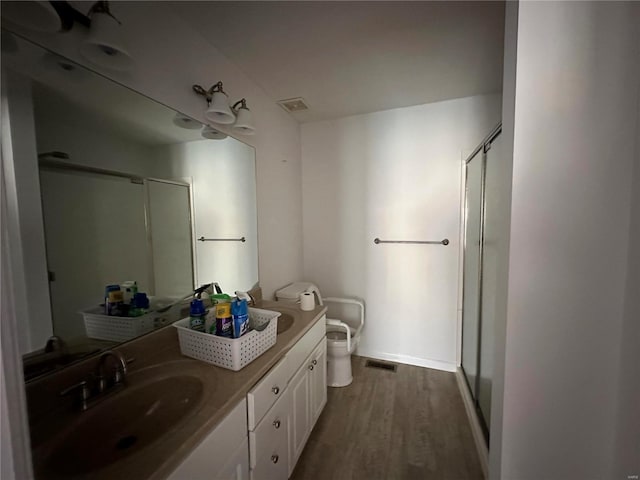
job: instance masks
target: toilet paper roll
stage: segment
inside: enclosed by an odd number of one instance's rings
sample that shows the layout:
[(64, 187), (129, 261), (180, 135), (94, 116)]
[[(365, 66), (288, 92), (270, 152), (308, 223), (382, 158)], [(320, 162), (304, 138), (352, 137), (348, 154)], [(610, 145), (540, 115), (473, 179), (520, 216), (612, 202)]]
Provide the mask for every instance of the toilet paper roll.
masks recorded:
[(306, 311), (310, 311), (314, 309), (315, 307), (315, 297), (313, 293), (302, 293), (300, 296), (300, 300), (301, 310)]

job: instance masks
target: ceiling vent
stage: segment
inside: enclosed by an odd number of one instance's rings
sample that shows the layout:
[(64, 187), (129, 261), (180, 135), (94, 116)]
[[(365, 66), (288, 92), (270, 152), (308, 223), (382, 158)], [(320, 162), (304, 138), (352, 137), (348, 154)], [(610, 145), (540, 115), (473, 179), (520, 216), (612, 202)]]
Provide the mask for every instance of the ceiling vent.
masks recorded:
[(305, 102), (301, 97), (297, 97), (299, 98), (294, 98), (281, 100), (277, 102), (280, 106), (290, 113), (296, 113), (302, 111), (308, 110), (309, 108)]

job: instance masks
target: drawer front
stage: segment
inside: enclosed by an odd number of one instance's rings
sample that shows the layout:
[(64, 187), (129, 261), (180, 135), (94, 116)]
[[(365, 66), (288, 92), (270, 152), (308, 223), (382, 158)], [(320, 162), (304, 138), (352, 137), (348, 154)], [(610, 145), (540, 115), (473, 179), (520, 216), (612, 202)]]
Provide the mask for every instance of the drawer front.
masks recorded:
[(251, 475), (251, 480), (287, 480), (288, 476), (288, 452), (287, 437), (286, 435), (280, 439), (278, 443), (270, 445), (262, 454), (258, 459), (255, 468), (250, 469)]
[[(288, 439), (290, 400), (290, 395), (283, 395), (265, 415), (257, 426), (254, 431), (249, 431), (250, 453), (250, 462), (251, 468), (255, 468), (260, 459), (265, 455), (273, 452), (270, 451), (274, 445), (287, 444)], [(287, 449), (280, 453), (281, 460), (286, 463), (288, 458)]]
[(288, 379), (292, 378), (297, 371), (316, 346), (326, 335), (326, 316), (323, 315), (311, 329), (290, 349), (286, 356), (289, 360), (288, 369), (289, 367)]
[(257, 425), (267, 412), (278, 399), (282, 397), (289, 378), (288, 358), (285, 356), (258, 383), (247, 395), (248, 407), (248, 430), (254, 430)]

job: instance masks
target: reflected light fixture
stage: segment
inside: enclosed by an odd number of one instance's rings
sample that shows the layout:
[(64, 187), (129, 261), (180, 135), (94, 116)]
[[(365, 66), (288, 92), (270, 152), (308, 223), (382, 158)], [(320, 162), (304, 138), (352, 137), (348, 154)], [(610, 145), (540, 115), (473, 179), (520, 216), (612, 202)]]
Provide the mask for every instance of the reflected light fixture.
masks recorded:
[(107, 1), (97, 1), (90, 9), (88, 15), (90, 19), (90, 28), (88, 36), (81, 45), (80, 52), (86, 59), (95, 64), (102, 67), (115, 70), (127, 70), (131, 68), (133, 64), (133, 60), (123, 39), (121, 28), (122, 24), (111, 12)]
[(63, 25), (62, 20), (55, 7), (49, 1), (31, 1), (27, 2), (2, 2), (2, 14), (3, 20), (7, 20), (24, 28), (40, 32), (51, 33), (57, 32), (63, 29)]
[(215, 140), (220, 140), (224, 139), (228, 137), (228, 135), (208, 125), (204, 125), (201, 134), (203, 138)]
[(202, 124), (198, 121), (179, 112), (174, 115), (172, 122), (175, 125), (181, 128), (192, 130), (199, 129), (202, 127)]
[(252, 120), (252, 116), (244, 98), (240, 100), (230, 107), (228, 95), (224, 92), (222, 82), (219, 81), (206, 91), (201, 85), (193, 85), (192, 88), (194, 92), (205, 97), (207, 102), (207, 109), (204, 114), (205, 118), (210, 121), (218, 124), (227, 125), (233, 125), (232, 129), (238, 133), (246, 135), (252, 135), (256, 132)]

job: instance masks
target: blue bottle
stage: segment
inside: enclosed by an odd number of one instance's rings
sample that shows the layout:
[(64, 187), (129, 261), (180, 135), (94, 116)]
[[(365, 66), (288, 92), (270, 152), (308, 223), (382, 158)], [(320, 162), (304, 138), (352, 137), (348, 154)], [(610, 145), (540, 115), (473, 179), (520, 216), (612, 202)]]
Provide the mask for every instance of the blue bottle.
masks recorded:
[(192, 330), (203, 332), (205, 331), (205, 317), (207, 313), (202, 300), (198, 299), (194, 299), (191, 303), (190, 308), (190, 320), (189, 325)]
[(231, 305), (233, 328), (233, 338), (239, 338), (248, 331), (249, 325), (249, 318), (248, 305), (246, 299), (234, 299)]

